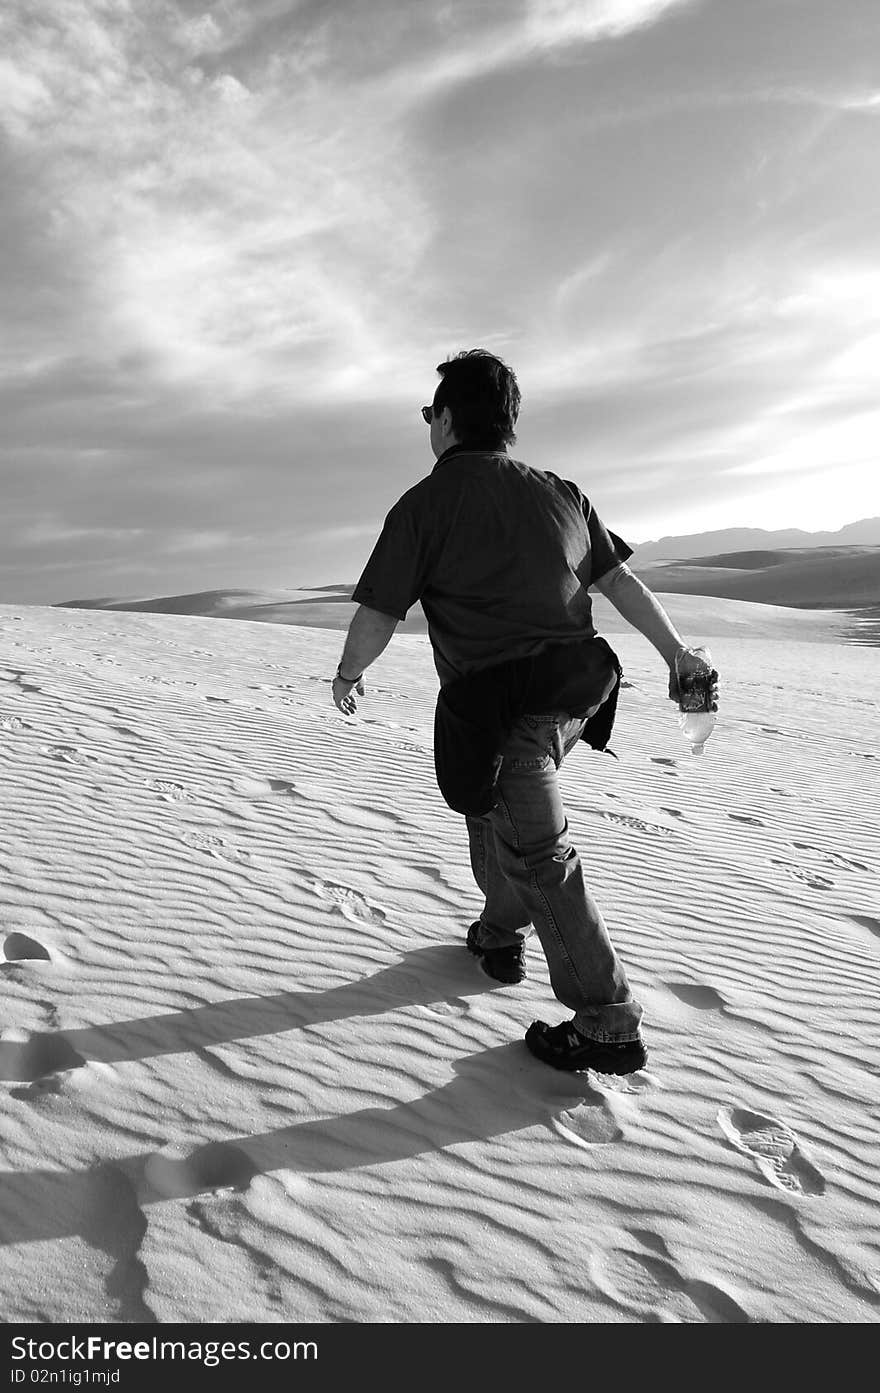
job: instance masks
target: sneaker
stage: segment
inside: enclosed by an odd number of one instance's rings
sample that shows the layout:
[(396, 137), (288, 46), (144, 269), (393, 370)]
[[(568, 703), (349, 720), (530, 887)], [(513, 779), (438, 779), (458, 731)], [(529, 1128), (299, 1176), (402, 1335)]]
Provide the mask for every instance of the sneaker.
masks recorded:
[(601, 1073), (622, 1075), (638, 1071), (646, 1065), (648, 1056), (646, 1048), (641, 1040), (618, 1042), (602, 1042), (583, 1036), (569, 1020), (552, 1027), (541, 1021), (534, 1021), (526, 1032), (525, 1041), (530, 1051), (538, 1058), (556, 1068), (569, 1071), (592, 1069)]
[(469, 927), (467, 938), (467, 949), (480, 960), (480, 965), (487, 975), (497, 981), (507, 984), (517, 984), (526, 979), (526, 972), (524, 944), (520, 944), (492, 949), (483, 948), (478, 945), (477, 938), (481, 925), (479, 919)]

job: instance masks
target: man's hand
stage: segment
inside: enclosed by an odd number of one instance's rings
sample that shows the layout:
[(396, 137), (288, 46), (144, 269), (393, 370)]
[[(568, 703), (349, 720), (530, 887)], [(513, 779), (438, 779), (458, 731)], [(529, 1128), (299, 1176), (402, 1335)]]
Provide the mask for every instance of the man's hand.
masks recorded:
[(708, 665), (697, 651), (684, 647), (679, 652), (674, 663), (670, 666), (668, 695), (669, 699), (679, 703), (682, 687), (686, 688), (695, 680), (708, 681), (710, 689), (710, 709), (714, 711), (718, 710), (718, 671)]
[[(364, 695), (363, 675), (365, 671), (384, 650), (400, 621), (397, 617), (370, 608), (361, 604), (356, 611), (350, 624), (341, 659), (332, 684), (332, 694), (335, 705), (344, 715), (353, 715), (357, 709), (357, 697)], [(349, 680), (348, 673), (361, 674)]]
[(362, 676), (350, 682), (337, 675), (333, 678), (332, 691), (333, 700), (338, 709), (345, 715), (353, 715), (357, 709), (357, 697), (366, 694)]

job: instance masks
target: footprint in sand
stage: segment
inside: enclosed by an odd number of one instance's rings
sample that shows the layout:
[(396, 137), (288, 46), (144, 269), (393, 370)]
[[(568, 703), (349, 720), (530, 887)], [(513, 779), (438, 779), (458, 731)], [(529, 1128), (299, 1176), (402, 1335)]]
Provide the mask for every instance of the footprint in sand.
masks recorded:
[(675, 831), (662, 825), (648, 822), (638, 817), (599, 810), (597, 815), (615, 824), (627, 827), (656, 836), (676, 836)]
[(156, 793), (165, 801), (182, 802), (193, 801), (193, 795), (181, 784), (173, 781), (160, 779), (147, 779), (145, 783), (145, 787)]
[(802, 882), (812, 889), (821, 889), (826, 890), (834, 888), (834, 882), (818, 874), (780, 860), (771, 859), (770, 864), (784, 870), (793, 878)]
[(357, 921), (366, 922), (379, 926), (383, 925), (387, 918), (386, 912), (376, 906), (371, 906), (362, 894), (348, 887), (336, 883), (319, 880), (310, 880), (310, 888), (322, 898), (336, 905), (345, 917)]
[(43, 747), (43, 752), (49, 755), (53, 760), (70, 764), (85, 766), (99, 762), (99, 756), (70, 745), (54, 745)]
[(806, 1154), (792, 1129), (778, 1119), (742, 1108), (726, 1108), (719, 1111), (717, 1119), (722, 1132), (735, 1148), (750, 1157), (766, 1180), (777, 1188), (791, 1193), (811, 1196), (824, 1194), (826, 1186), (825, 1178)]
[[(750, 1318), (740, 1305), (720, 1287), (710, 1282), (688, 1279), (677, 1267), (662, 1239), (652, 1234), (645, 1238), (639, 1230), (631, 1235), (632, 1243), (603, 1252), (591, 1253), (588, 1263), (589, 1273), (599, 1290), (616, 1304), (633, 1311), (653, 1314), (662, 1320), (679, 1319), (712, 1323), (748, 1323)], [(650, 1251), (639, 1251), (636, 1244)]]
[(840, 868), (865, 872), (869, 870), (868, 866), (858, 861), (850, 860), (835, 852), (830, 852), (815, 846), (794, 841), (791, 845), (795, 850), (811, 852), (819, 857), (828, 864)]
[(563, 1111), (551, 1118), (551, 1124), (559, 1135), (578, 1146), (590, 1149), (598, 1145), (607, 1145), (620, 1140), (624, 1134), (606, 1097), (598, 1090), (590, 1087), (581, 1100), (574, 1106)]
[(203, 851), (218, 859), (234, 862), (248, 863), (251, 859), (250, 854), (239, 850), (227, 842), (221, 837), (215, 834), (196, 830), (185, 832), (181, 839), (186, 845), (196, 850)]
[(12, 932), (5, 938), (3, 946), (3, 955), (8, 962), (30, 961), (34, 960), (51, 961), (51, 956), (48, 950), (40, 943), (21, 932)]
[(726, 1007), (726, 1002), (719, 992), (707, 984), (696, 984), (681, 982), (668, 982), (664, 984), (670, 992), (685, 1004), (700, 1010), (713, 1010), (724, 1011)]

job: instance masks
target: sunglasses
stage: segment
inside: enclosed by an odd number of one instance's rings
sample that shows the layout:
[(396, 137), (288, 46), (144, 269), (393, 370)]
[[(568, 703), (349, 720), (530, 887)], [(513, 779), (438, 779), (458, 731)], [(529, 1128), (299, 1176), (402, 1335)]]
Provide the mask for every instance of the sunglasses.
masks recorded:
[(433, 406), (423, 406), (421, 409), (422, 416), (425, 423), (430, 424), (433, 418)]

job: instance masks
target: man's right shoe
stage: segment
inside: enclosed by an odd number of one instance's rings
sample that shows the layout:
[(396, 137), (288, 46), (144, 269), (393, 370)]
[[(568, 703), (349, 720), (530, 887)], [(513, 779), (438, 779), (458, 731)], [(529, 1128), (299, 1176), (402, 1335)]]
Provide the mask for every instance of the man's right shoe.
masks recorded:
[(517, 984), (526, 979), (525, 951), (524, 944), (513, 945), (494, 949), (485, 949), (478, 945), (477, 938), (481, 925), (479, 919), (470, 926), (467, 937), (467, 949), (477, 957), (484, 972), (495, 981), (510, 985)]
[(542, 1021), (534, 1021), (526, 1032), (525, 1041), (531, 1053), (544, 1062), (558, 1069), (570, 1071), (594, 1070), (599, 1073), (624, 1075), (635, 1072), (645, 1067), (648, 1055), (642, 1039), (621, 1042), (594, 1040), (579, 1033), (570, 1020), (551, 1027)]

